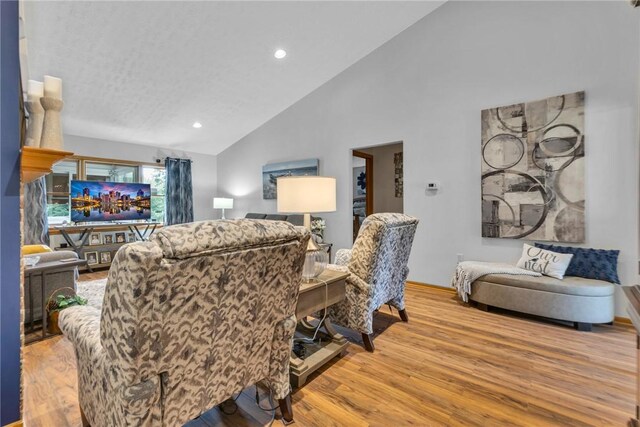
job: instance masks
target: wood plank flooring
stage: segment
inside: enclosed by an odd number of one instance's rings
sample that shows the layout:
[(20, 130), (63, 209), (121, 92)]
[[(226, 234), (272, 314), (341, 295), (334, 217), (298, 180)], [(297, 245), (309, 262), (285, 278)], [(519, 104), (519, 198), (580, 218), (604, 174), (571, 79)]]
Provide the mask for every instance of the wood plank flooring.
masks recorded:
[[(349, 347), (346, 356), (327, 365), (311, 377), (306, 385), (293, 393), (294, 425), (301, 426), (570, 426), (623, 426), (634, 413), (635, 377), (635, 342), (633, 330), (628, 326), (595, 326), (593, 332), (579, 332), (566, 326), (504, 312), (488, 313), (460, 304), (452, 293), (409, 283), (407, 290), (407, 308), (411, 322), (403, 323), (385, 307), (375, 316), (376, 352), (370, 355), (361, 348), (358, 334), (342, 330), (354, 344)], [(24, 357), (25, 395), (25, 426), (80, 426), (74, 356), (71, 344), (60, 336), (26, 347)], [(216, 408), (190, 425), (243, 426), (264, 426), (270, 424), (271, 414), (258, 409), (254, 401), (255, 388), (243, 391), (238, 400), (239, 410), (230, 417)], [(82, 275), (81, 281), (105, 277), (106, 271)], [(269, 406), (263, 394), (262, 406)]]

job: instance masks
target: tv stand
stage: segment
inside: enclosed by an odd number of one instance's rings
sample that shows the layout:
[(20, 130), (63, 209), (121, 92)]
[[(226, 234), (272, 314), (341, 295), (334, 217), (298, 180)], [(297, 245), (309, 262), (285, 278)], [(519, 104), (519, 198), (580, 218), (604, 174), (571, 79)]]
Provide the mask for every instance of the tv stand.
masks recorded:
[[(131, 232), (133, 233), (143, 241), (147, 240), (155, 231), (157, 227), (160, 223), (156, 222), (149, 222), (147, 223), (128, 223), (126, 224)], [(144, 231), (140, 232), (140, 226), (145, 226)], [(147, 236), (147, 231), (149, 233)]]
[[(130, 232), (134, 233), (139, 240), (146, 241), (155, 231), (160, 222), (151, 222), (109, 223), (91, 223), (68, 225), (62, 225), (54, 227), (62, 236), (69, 246), (69, 249), (77, 253), (80, 259), (84, 259), (83, 253), (91, 235), (94, 231), (99, 233), (101, 229), (111, 228), (117, 226), (128, 227)], [(71, 235), (80, 233), (79, 239), (75, 242)], [(93, 272), (92, 266), (88, 264), (86, 266), (89, 271)], [(144, 227), (143, 231), (140, 230)]]

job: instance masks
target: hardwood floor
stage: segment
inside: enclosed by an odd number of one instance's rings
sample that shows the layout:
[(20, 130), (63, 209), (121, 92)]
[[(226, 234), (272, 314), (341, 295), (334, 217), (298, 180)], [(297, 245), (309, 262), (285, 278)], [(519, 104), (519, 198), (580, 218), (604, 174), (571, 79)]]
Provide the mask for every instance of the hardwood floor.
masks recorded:
[[(402, 323), (397, 314), (390, 316), (386, 306), (375, 316), (375, 354), (367, 353), (360, 344), (360, 334), (348, 332), (349, 340), (359, 343), (348, 347), (347, 355), (327, 365), (309, 379), (308, 384), (293, 393), (295, 426), (460, 426), (623, 426), (634, 413), (635, 381), (635, 343), (633, 330), (627, 325), (595, 326), (593, 332), (579, 332), (569, 327), (507, 313), (485, 312), (460, 304), (450, 292), (409, 284), (407, 288), (407, 308), (411, 322)], [(25, 426), (80, 426), (75, 373), (75, 358), (70, 343), (60, 337), (26, 346), (24, 357), (25, 391)], [(216, 408), (191, 425), (252, 426), (268, 426), (272, 416), (257, 408), (252, 387), (239, 395), (239, 412), (229, 417)], [(105, 276), (105, 271), (81, 276), (86, 281)]]

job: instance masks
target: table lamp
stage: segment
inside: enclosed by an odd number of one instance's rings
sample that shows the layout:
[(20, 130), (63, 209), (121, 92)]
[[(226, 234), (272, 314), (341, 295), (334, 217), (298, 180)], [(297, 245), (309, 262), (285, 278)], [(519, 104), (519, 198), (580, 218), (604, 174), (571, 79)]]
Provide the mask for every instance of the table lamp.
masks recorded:
[[(336, 179), (332, 177), (308, 176), (296, 176), (292, 177), (281, 177), (277, 179), (277, 210), (281, 213), (304, 213), (304, 226), (311, 231), (311, 213), (332, 212), (336, 211)], [(319, 275), (325, 268), (328, 261), (328, 253), (320, 248), (312, 237), (308, 242), (307, 253), (303, 270), (303, 279), (308, 282)]]
[(233, 207), (233, 199), (231, 198), (222, 198), (214, 197), (213, 202), (213, 208), (216, 209), (221, 209), (222, 211), (221, 219), (226, 219), (225, 216), (225, 209), (232, 209)]

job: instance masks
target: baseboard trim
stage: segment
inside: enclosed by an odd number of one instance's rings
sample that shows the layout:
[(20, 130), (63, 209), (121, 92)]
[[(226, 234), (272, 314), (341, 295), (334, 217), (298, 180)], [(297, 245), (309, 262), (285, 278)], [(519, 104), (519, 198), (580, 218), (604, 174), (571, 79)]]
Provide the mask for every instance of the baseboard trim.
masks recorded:
[(614, 319), (614, 323), (617, 323), (625, 325), (632, 325), (632, 323), (630, 319), (625, 317), (620, 317), (616, 316)]
[(430, 288), (441, 291), (452, 293), (456, 293), (455, 289), (451, 287), (445, 287), (437, 285), (420, 282), (414, 281), (406, 281), (407, 284), (422, 286)]

